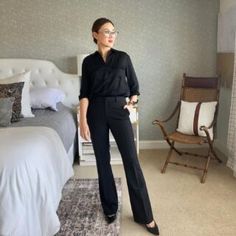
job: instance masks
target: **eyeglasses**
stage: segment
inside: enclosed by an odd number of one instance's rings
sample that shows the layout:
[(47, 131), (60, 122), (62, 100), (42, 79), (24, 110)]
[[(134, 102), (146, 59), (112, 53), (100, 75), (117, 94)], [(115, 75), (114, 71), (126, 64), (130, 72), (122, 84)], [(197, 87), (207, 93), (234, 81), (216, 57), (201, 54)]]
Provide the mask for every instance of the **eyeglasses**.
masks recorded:
[(109, 36), (116, 37), (117, 36), (119, 32), (118, 31), (114, 31), (104, 30), (105, 31), (99, 31), (104, 34), (103, 35), (106, 37), (111, 37)]

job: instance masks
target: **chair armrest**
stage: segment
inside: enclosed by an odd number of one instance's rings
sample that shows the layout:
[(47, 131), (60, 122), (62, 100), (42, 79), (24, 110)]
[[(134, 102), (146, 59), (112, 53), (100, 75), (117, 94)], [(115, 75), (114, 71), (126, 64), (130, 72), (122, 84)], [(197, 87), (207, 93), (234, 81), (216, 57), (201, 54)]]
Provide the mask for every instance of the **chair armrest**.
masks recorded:
[(200, 130), (205, 132), (207, 134), (208, 133), (209, 134), (208, 130), (212, 128), (216, 123), (216, 117), (214, 117), (214, 118), (210, 125), (207, 127), (203, 125), (204, 126), (200, 126), (199, 130), (200, 128)]
[(160, 128), (162, 132), (165, 139), (166, 139), (168, 135), (163, 123), (163, 121), (156, 120), (151, 123), (154, 125), (159, 125)]
[(167, 119), (163, 120), (155, 120), (151, 123), (154, 125), (157, 125), (155, 124), (159, 125), (163, 123), (165, 123), (172, 119), (178, 110), (180, 106), (180, 101), (179, 101), (171, 114)]
[(208, 141), (212, 141), (211, 137), (210, 136), (209, 131), (208, 131), (213, 125), (212, 126), (213, 122), (209, 127), (204, 126), (200, 126), (199, 130), (200, 129), (202, 131), (204, 131), (208, 140)]

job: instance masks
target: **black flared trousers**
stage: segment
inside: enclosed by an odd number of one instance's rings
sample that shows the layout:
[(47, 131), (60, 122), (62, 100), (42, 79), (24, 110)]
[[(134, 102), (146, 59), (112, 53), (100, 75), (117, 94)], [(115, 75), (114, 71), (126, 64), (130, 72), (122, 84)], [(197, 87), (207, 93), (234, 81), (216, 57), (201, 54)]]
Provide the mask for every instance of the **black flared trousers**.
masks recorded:
[(103, 208), (104, 214), (108, 215), (116, 213), (118, 208), (118, 201), (116, 188), (110, 162), (109, 130), (111, 130), (116, 142), (121, 155), (125, 172), (134, 220), (139, 223), (145, 224), (150, 223), (153, 219), (152, 211), (144, 177), (139, 163), (135, 146), (133, 131), (129, 116), (129, 111), (123, 108), (126, 103), (125, 97), (101, 97), (90, 100), (87, 115), (88, 124), (90, 129), (91, 137), (92, 142), (95, 154), (98, 174), (100, 195), (101, 203)]

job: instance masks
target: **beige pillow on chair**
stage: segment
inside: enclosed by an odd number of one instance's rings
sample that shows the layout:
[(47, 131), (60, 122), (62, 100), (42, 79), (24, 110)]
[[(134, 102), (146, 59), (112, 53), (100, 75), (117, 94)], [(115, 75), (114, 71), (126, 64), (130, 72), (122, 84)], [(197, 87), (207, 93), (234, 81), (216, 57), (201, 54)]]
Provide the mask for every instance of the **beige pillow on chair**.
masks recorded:
[[(209, 127), (213, 121), (217, 103), (216, 101), (210, 102), (201, 102), (203, 103), (195, 102), (191, 102), (181, 101), (180, 113), (177, 131), (180, 132), (184, 134), (193, 135), (206, 136), (205, 132), (200, 130), (200, 127), (203, 126)], [(208, 130), (210, 135), (211, 139), (213, 139), (213, 128), (212, 128)]]

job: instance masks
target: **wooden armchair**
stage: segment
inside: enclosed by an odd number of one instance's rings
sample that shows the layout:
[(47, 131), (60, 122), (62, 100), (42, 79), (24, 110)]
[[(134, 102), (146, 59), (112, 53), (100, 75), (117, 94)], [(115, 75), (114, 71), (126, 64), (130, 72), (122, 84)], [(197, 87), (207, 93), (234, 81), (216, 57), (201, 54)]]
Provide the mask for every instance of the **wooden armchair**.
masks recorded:
[[(182, 88), (181, 90), (180, 99), (171, 115), (166, 120), (154, 120), (152, 125), (158, 125), (163, 133), (165, 139), (169, 145), (170, 149), (163, 167), (160, 172), (165, 173), (168, 164), (174, 164), (203, 171), (201, 179), (201, 183), (204, 183), (207, 175), (209, 165), (211, 158), (215, 159), (221, 163), (221, 162), (213, 148), (217, 116), (219, 97), (219, 79), (216, 77), (190, 77), (183, 74)], [(185, 164), (170, 160), (173, 151), (180, 155), (189, 155), (197, 157), (205, 158), (205, 163), (203, 167)], [(206, 155), (201, 155), (197, 153), (186, 152), (178, 150), (175, 146), (175, 143), (194, 144), (198, 145), (207, 144), (208, 150)], [(164, 124), (171, 120), (177, 114), (177, 127), (174, 132), (168, 133), (165, 128)]]

